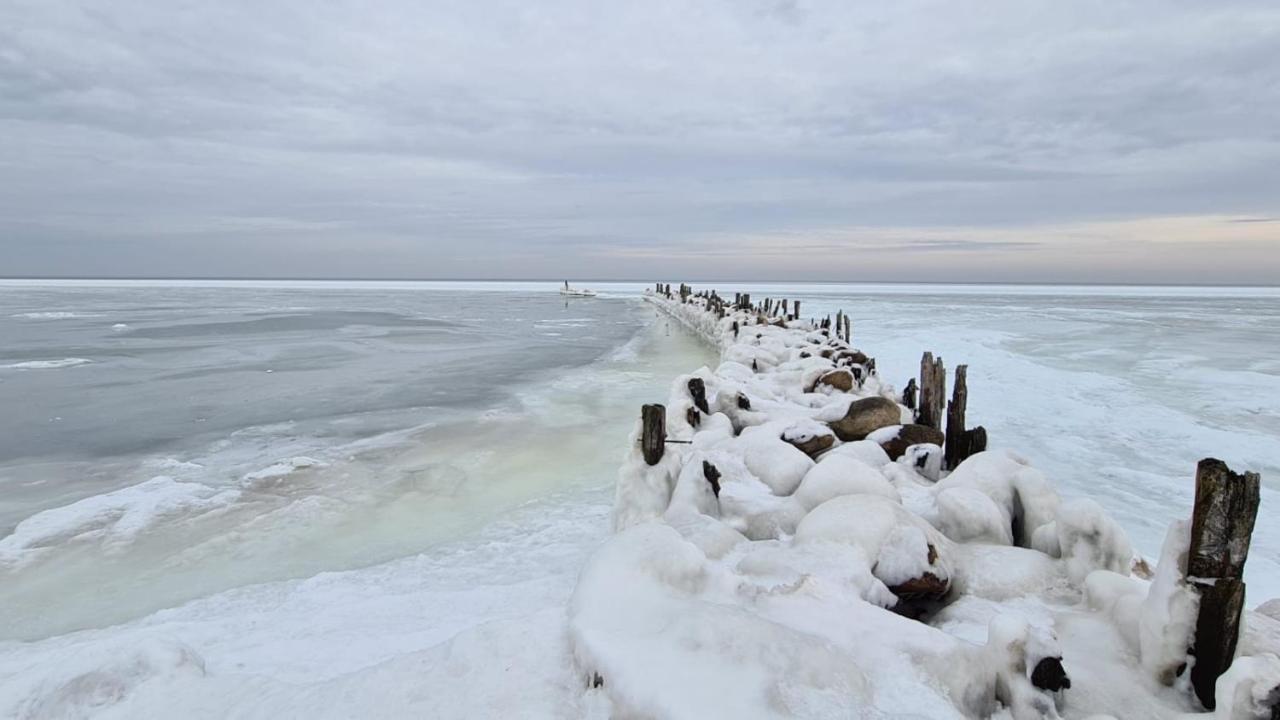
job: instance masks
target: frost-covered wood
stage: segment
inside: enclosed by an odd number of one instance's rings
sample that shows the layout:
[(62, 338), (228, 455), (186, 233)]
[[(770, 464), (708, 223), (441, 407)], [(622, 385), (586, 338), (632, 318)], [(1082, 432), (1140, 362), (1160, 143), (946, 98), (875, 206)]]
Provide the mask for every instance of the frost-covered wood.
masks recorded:
[(1191, 672), (1191, 680), (1197, 696), (1206, 708), (1215, 708), (1215, 686), (1219, 677), (1227, 670), (1235, 656), (1245, 595), (1245, 585), (1242, 579), (1260, 500), (1260, 476), (1256, 473), (1234, 474), (1222, 460), (1208, 458), (1200, 461), (1197, 468), (1195, 501), (1187, 563), (1187, 578), (1198, 592), (1200, 599), (1192, 652), (1195, 659)]
[(666, 434), (665, 427), (665, 406), (658, 404), (647, 404), (642, 407), (642, 429), (641, 442), (642, 450), (645, 461), (648, 465), (655, 465), (659, 463), (664, 455)]
[(688, 380), (688, 388), (692, 399), (696, 408), (704, 413), (710, 413), (706, 396), (705, 381), (701, 378), (695, 378)]

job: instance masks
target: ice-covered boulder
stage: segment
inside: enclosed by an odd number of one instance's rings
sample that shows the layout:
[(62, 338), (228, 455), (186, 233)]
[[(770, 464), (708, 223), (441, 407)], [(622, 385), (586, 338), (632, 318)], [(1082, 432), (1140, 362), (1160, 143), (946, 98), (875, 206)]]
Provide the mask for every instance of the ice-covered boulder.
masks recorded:
[(830, 457), (841, 456), (850, 457), (861, 461), (874, 468), (880, 468), (891, 462), (888, 456), (878, 444), (868, 440), (864, 440), (840, 444), (820, 458), (824, 460)]
[(833, 498), (844, 495), (864, 494), (880, 496), (900, 503), (899, 493), (879, 471), (855, 458), (843, 455), (828, 455), (815, 465), (805, 476), (793, 496), (799, 504), (808, 509), (812, 509)]
[(852, 401), (841, 418), (828, 423), (838, 438), (844, 441), (855, 441), (864, 439), (872, 432), (880, 428), (899, 424), (901, 420), (901, 412), (898, 404), (888, 398), (875, 396)]
[(906, 510), (898, 503), (881, 495), (843, 495), (824, 502), (809, 513), (798, 525), (795, 535), (796, 543), (833, 542), (849, 545), (858, 550), (874, 575), (903, 603), (938, 600), (948, 593), (953, 572), (950, 560), (946, 557), (947, 541), (930, 525)]
[(1012, 545), (1012, 528), (1000, 508), (988, 495), (972, 488), (959, 486), (944, 488), (936, 494), (937, 526), (946, 536), (957, 542), (979, 542)]
[(812, 420), (805, 419), (796, 422), (784, 429), (781, 435), (781, 439), (804, 453), (811, 458), (815, 458), (820, 454), (833, 446), (836, 440), (833, 432), (823, 424)]
[(1269, 720), (1280, 714), (1280, 659), (1275, 654), (1253, 657), (1237, 657), (1227, 671), (1219, 677), (1215, 685), (1216, 708), (1213, 717), (1217, 720)]
[(847, 715), (851, 708), (873, 708), (876, 691), (856, 657), (826, 642), (815, 642), (815, 636), (752, 612), (738, 604), (743, 578), (714, 562), (669, 526), (652, 523), (635, 526), (611, 538), (585, 565), (569, 606), (569, 637), (575, 661), (583, 677), (583, 686), (602, 696), (601, 717), (701, 718), (725, 717), (758, 718)]
[(741, 449), (743, 459), (748, 469), (771, 489), (774, 494), (781, 496), (790, 495), (795, 492), (802, 479), (816, 464), (811, 458), (793, 445), (784, 441), (775, 433), (764, 427), (746, 429), (736, 442)]
[(905, 452), (909, 446), (921, 444), (930, 444), (940, 446), (944, 444), (945, 438), (941, 431), (930, 426), (915, 424), (907, 424), (882, 428), (870, 434), (867, 438), (878, 443), (885, 451), (892, 460), (898, 460)]
[(931, 444), (920, 444), (909, 446), (903, 456), (898, 459), (897, 463), (909, 467), (922, 478), (931, 483), (936, 483), (941, 479), (944, 456), (944, 451), (940, 446)]
[(1032, 547), (1032, 538), (1037, 530), (1055, 520), (1060, 499), (1042, 474), (1022, 458), (1010, 452), (998, 451), (986, 451), (969, 457), (936, 485), (938, 493), (952, 487), (967, 487), (986, 494), (1000, 510), (1004, 519), (1010, 526), (1014, 543), (1023, 547)]
[(825, 386), (838, 391), (847, 392), (853, 389), (855, 385), (855, 379), (853, 373), (847, 369), (836, 369), (824, 373), (816, 382), (816, 388)]
[(1058, 549), (1062, 558), (1066, 561), (1069, 575), (1074, 582), (1082, 582), (1091, 571), (1102, 569), (1123, 574), (1128, 574), (1133, 555), (1131, 546), (1125, 532), (1103, 509), (1096, 501), (1086, 498), (1079, 498), (1063, 504), (1058, 508), (1053, 526), (1056, 532)]

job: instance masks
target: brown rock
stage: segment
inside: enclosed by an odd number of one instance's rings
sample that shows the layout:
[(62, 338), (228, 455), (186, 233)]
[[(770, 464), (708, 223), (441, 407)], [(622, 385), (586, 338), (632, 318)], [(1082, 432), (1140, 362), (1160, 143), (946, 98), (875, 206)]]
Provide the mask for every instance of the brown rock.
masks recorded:
[(816, 435), (803, 440), (795, 440), (784, 438), (782, 439), (805, 453), (811, 458), (815, 458), (819, 454), (830, 448), (835, 443), (835, 437), (832, 433), (831, 434)]
[(838, 390), (847, 392), (853, 388), (855, 380), (853, 374), (848, 370), (842, 369), (838, 369), (829, 372), (820, 377), (815, 385), (828, 385)]
[(932, 573), (926, 572), (918, 578), (914, 578), (889, 588), (902, 602), (915, 602), (927, 600), (939, 600), (945, 597), (950, 589), (949, 580), (940, 578)]
[(865, 365), (869, 358), (862, 352), (854, 350), (844, 350), (837, 357), (837, 361), (848, 364)]
[(870, 433), (880, 428), (900, 424), (901, 416), (898, 404), (884, 397), (876, 396), (853, 401), (844, 417), (828, 424), (835, 434), (843, 441), (855, 441), (864, 439)]
[(902, 426), (893, 439), (879, 443), (893, 461), (901, 457), (909, 446), (924, 443), (929, 443), (941, 446), (945, 439), (942, 431), (929, 426), (917, 424), (908, 424)]
[[(888, 588), (898, 599), (898, 603), (891, 609), (896, 613), (908, 617), (919, 619), (947, 602), (951, 587), (950, 580), (930, 571), (925, 571), (918, 577), (910, 579)], [(934, 544), (929, 544), (927, 560), (932, 568), (938, 560), (938, 553)]]

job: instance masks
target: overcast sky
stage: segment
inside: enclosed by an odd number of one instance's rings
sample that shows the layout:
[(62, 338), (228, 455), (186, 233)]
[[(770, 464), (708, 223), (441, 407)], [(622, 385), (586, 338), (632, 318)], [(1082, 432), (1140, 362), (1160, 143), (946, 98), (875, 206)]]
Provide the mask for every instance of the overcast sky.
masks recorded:
[(399, 1), (241, 0), (0, 1), (0, 276), (381, 277), (853, 280), (1280, 283), (1280, 3), (1274, 0), (1030, 1), (671, 0)]

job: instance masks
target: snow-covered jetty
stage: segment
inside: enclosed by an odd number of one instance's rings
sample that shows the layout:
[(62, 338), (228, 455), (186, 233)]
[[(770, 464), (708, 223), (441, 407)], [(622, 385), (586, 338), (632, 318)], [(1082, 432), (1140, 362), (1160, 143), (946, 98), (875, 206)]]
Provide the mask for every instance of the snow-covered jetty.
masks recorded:
[(750, 299), (658, 285), (646, 300), (721, 351), (722, 363), (675, 379), (667, 403), (645, 406), (617, 485), (613, 535), (584, 567), (570, 607), (570, 637), (589, 703), (602, 717), (703, 719), (772, 717), (1053, 718), (1280, 717), (1280, 614), (1273, 603), (1245, 612), (1242, 572), (1258, 504), (1258, 476), (1234, 474), (1217, 460), (1200, 463), (1193, 517), (1172, 524), (1156, 567), (1133, 553), (1124, 531), (1094, 500), (1060, 498), (1048, 478), (1010, 450), (988, 450), (985, 430), (965, 427), (965, 383), (962, 369), (948, 404), (942, 360), (926, 355), (919, 379), (900, 391), (881, 379), (873, 358), (853, 346), (848, 316), (805, 321), (795, 302)]

